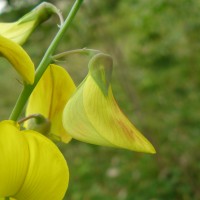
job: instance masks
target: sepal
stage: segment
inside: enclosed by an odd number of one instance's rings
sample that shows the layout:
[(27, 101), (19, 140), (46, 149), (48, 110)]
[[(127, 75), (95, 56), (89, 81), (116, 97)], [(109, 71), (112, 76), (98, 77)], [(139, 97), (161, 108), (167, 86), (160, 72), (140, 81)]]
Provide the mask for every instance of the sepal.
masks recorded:
[(102, 91), (105, 96), (109, 95), (108, 94), (108, 90), (110, 85), (112, 73), (113, 67), (113, 61), (111, 56), (106, 54), (100, 53), (96, 55), (90, 60), (88, 67), (89, 67), (89, 72)]

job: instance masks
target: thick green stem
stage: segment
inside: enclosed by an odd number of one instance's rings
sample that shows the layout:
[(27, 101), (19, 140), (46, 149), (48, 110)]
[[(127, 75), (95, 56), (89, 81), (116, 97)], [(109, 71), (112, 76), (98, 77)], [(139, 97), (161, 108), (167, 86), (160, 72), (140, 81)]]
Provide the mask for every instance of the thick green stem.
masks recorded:
[(24, 88), (21, 93), (10, 116), (10, 119), (16, 121), (21, 113), (30, 95), (40, 79), (42, 75), (52, 60), (52, 56), (54, 52), (58, 45), (58, 44), (62, 37), (63, 36), (70, 25), (72, 21), (80, 7), (83, 0), (76, 0), (68, 16), (53, 40), (50, 45), (46, 52), (37, 69), (35, 77), (35, 81), (33, 85), (25, 85)]

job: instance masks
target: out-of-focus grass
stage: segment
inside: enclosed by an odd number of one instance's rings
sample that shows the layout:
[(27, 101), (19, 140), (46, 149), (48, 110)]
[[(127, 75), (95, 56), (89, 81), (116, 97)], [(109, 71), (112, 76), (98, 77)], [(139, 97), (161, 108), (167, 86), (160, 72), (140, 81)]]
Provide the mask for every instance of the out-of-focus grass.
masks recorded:
[[(200, 96), (200, 69), (199, 65), (200, 61), (199, 51), (200, 47), (200, 15), (199, 10), (200, 4), (196, 0), (188, 1), (144, 1), (98, 1), (86, 1), (59, 47), (59, 52), (72, 49), (85, 47), (99, 49), (112, 55), (114, 59), (113, 88), (115, 96), (123, 110), (134, 123), (155, 146), (157, 150), (157, 155), (149, 155), (116, 149), (95, 146), (74, 141), (66, 145), (59, 145), (68, 162), (70, 171), (70, 182), (68, 191), (65, 199), (76, 200), (161, 200), (165, 199), (196, 200), (200, 199), (199, 187), (200, 183), (200, 156), (198, 152), (200, 144), (199, 134), (200, 130), (200, 106), (199, 102)], [(0, 78), (0, 118), (3, 119), (7, 117), (21, 87), (15, 79), (16, 75), (1, 59)], [(44, 25), (32, 35), (25, 47), (37, 65), (56, 29), (55, 19)], [(80, 56), (72, 56), (64, 62), (60, 62), (70, 73), (78, 85), (87, 73), (87, 66), (88, 58)]]
[(11, 111), (13, 107), (14, 102), (15, 102), (20, 91), (21, 85), (20, 80), (17, 74), (12, 68), (12, 67), (5, 59), (1, 58), (0, 59), (0, 120), (8, 118)]

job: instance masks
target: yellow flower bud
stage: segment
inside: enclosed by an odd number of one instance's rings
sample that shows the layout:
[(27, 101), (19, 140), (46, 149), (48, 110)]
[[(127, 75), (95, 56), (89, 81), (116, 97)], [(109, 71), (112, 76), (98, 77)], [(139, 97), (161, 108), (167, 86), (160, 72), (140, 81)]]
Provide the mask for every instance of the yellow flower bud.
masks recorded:
[(99, 145), (123, 148), (135, 151), (150, 153), (155, 153), (155, 150), (151, 143), (143, 136), (127, 118), (122, 112), (116, 102), (113, 96), (111, 87), (110, 83), (112, 68), (112, 59), (110, 56), (103, 54), (98, 54), (93, 57), (89, 64), (89, 73), (84, 81), (80, 85), (75, 93), (66, 104), (63, 114), (63, 123), (64, 127), (69, 134), (74, 138), (81, 141), (94, 144)]
[(57, 13), (59, 16), (62, 24), (62, 20), (63, 20), (59, 10), (52, 4), (50, 3), (44, 2), (31, 11), (18, 20), (19, 21), (8, 23), (0, 23), (0, 35), (6, 37), (19, 44), (23, 44), (27, 39), (31, 33), (35, 30), (36, 27), (48, 19), (53, 15), (51, 14)]

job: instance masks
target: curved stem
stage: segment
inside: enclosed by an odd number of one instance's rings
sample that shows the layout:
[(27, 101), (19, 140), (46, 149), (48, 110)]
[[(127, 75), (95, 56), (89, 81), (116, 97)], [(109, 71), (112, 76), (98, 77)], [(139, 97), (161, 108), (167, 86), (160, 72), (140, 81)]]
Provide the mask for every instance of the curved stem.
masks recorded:
[(69, 56), (69, 55), (76, 54), (81, 54), (91, 56), (93, 56), (98, 53), (101, 53), (101, 51), (94, 49), (82, 48), (84, 49), (77, 49), (63, 52), (52, 56), (52, 60), (55, 61), (59, 61), (58, 59)]
[(19, 124), (21, 124), (30, 119), (36, 118), (35, 119), (39, 121), (46, 119), (40, 114), (33, 114), (31, 115), (30, 115), (19, 120), (18, 123)]
[(63, 36), (70, 25), (72, 21), (80, 7), (83, 0), (76, 0), (68, 16), (53, 40), (50, 45), (45, 54), (38, 67), (36, 71), (35, 80), (34, 84), (32, 85), (24, 85), (24, 87), (19, 97), (11, 114), (9, 119), (16, 121), (21, 113), (30, 95), (40, 79), (42, 75), (50, 63), (51, 61), (51, 57), (53, 54), (58, 45), (58, 44), (62, 37)]

